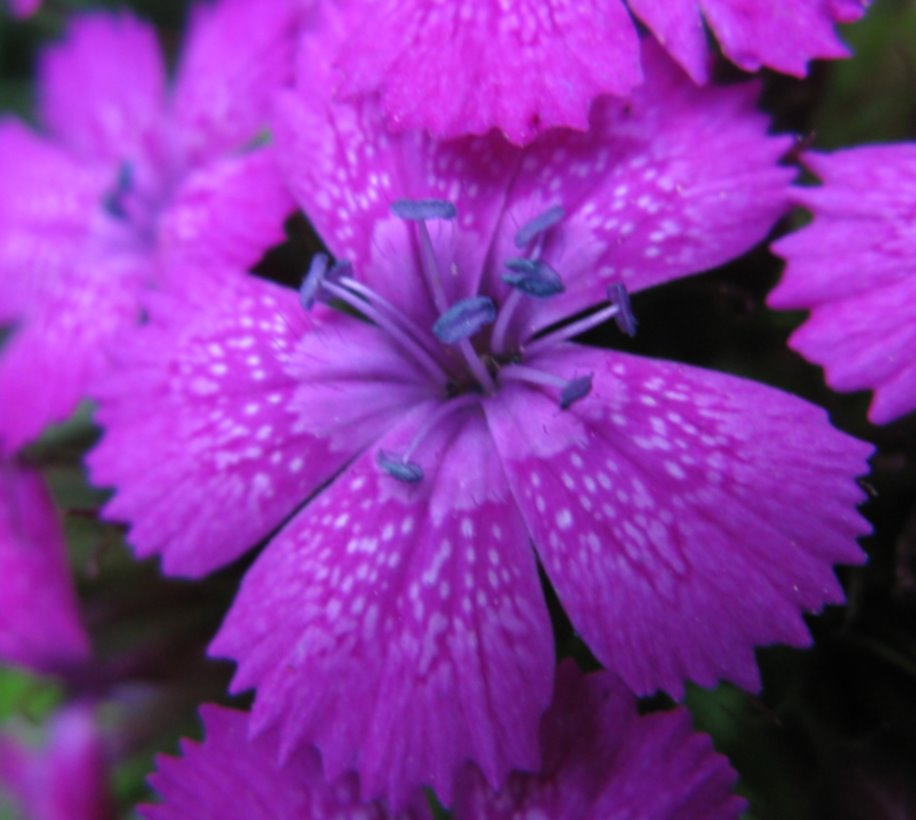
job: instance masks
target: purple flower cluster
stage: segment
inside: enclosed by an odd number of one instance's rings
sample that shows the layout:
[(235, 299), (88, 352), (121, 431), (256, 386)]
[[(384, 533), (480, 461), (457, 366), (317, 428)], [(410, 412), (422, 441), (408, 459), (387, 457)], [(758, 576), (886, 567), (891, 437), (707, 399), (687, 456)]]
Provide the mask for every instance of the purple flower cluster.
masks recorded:
[[(164, 573), (199, 579), (263, 543), (208, 651), (238, 664), (232, 692), (256, 691), (251, 713), (205, 705), (205, 739), (160, 762), (147, 817), (430, 817), (424, 788), (462, 817), (737, 817), (731, 768), (691, 726), (683, 708), (638, 718), (635, 697), (663, 691), (680, 701), (687, 682), (760, 688), (754, 648), (773, 643), (809, 645), (804, 615), (845, 600), (832, 567), (862, 562), (859, 477), (873, 448), (833, 428), (822, 409), (757, 381), (581, 344), (579, 336), (610, 321), (625, 336), (638, 332), (630, 295), (724, 264), (758, 245), (795, 200), (817, 213), (814, 224), (775, 245), (790, 264), (771, 304), (815, 309), (791, 344), (827, 368), (837, 389), (877, 388), (872, 418), (883, 423), (916, 407), (915, 323), (889, 328), (873, 320), (884, 304), (912, 302), (910, 215), (916, 164), (907, 146), (807, 157), (825, 187), (793, 190), (787, 137), (769, 135), (754, 83), (712, 84), (704, 22), (736, 65), (803, 74), (809, 59), (845, 55), (833, 27), (863, 14), (862, 0), (800, 0), (791, 15), (770, 3), (729, 0), (435, 3), (428, 0), (220, 0), (195, 6), (174, 80), (169, 82), (152, 28), (126, 13), (80, 16), (40, 63), (38, 132), (10, 118), (0, 121), (0, 320), (11, 329), (0, 355), (0, 592), (7, 616), (0, 631), (0, 660), (54, 673), (89, 657), (54, 509), (23, 448), (90, 398), (103, 435), (86, 460), (93, 483), (114, 491), (102, 515), (125, 526), (137, 557), (159, 556)], [(282, 237), (283, 219), (298, 207), (324, 242), (297, 292), (246, 272)], [(585, 676), (570, 660), (557, 663), (546, 585), (604, 671)], [(99, 771), (97, 739), (81, 733), (80, 765)], [(86, 723), (89, 713), (75, 706), (59, 719)]]

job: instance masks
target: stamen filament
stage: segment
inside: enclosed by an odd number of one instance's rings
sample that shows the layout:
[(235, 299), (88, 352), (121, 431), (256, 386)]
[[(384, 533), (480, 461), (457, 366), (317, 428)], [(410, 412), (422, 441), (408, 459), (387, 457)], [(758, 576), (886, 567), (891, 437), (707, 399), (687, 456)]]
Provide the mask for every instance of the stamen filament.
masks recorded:
[(478, 383), (487, 395), (491, 395), (496, 392), (496, 386), (486, 366), (481, 360), (474, 349), (469, 339), (466, 338), (458, 342), (459, 349)]
[(600, 325), (609, 319), (615, 317), (621, 309), (615, 305), (610, 305), (578, 321), (562, 327), (551, 333), (523, 346), (524, 351), (526, 355), (532, 355), (572, 338)]
[(376, 461), (379, 467), (389, 475), (405, 483), (413, 484), (419, 482), (423, 478), (424, 473), (420, 465), (409, 460), (413, 454), (436, 424), (440, 423), (446, 417), (474, 403), (479, 403), (479, 397), (471, 394), (440, 404), (434, 412), (430, 414), (414, 435), (407, 447), (401, 455), (383, 450), (377, 452)]
[(324, 281), (323, 289), (359, 312), (387, 333), (408, 352), (413, 356), (417, 363), (423, 367), (432, 378), (444, 383), (448, 381), (448, 376), (441, 366), (430, 355), (427, 350), (372, 304), (359, 297), (346, 288), (332, 282)]
[(501, 307), (494, 325), (491, 337), (491, 348), (494, 354), (499, 355), (505, 352), (506, 335), (512, 318), (523, 297), (523, 291), (513, 288)]
[(449, 306), (442, 282), (431, 238), (426, 223), (422, 221), (416, 221), (416, 226), (421, 258), (421, 264), (431, 292), (434, 304), (439, 312), (443, 313)]
[(426, 350), (426, 345), (435, 348), (432, 338), (418, 325), (413, 321), (391, 302), (381, 295), (352, 277), (344, 276), (338, 280), (341, 285), (357, 294), (367, 302), (377, 304), (395, 322), (419, 344)]

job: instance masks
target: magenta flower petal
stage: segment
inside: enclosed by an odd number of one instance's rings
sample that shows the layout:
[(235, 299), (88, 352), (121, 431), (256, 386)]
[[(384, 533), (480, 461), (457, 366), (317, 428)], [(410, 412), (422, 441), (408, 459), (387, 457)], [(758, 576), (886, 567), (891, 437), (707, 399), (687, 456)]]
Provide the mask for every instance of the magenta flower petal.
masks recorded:
[(88, 640), (79, 616), (62, 535), (51, 500), (38, 474), (5, 458), (0, 464), (0, 598), (4, 615), (0, 627), (0, 662), (19, 664), (36, 670), (51, 672), (88, 656)]
[[(425, 440), (418, 459), (426, 475), (418, 484), (402, 484), (378, 468), (375, 453), (366, 453), (278, 536), (252, 568), (210, 652), (240, 662), (233, 690), (259, 687), (253, 717), (256, 730), (278, 725), (286, 753), (310, 740), (320, 751), (329, 778), (358, 766), (365, 797), (386, 795), (396, 809), (402, 807), (419, 784), (430, 784), (447, 804), (451, 799), (454, 773), (466, 759), (475, 760), (492, 784), (501, 783), (511, 768), (537, 768), (536, 724), (551, 695), (552, 643), (547, 612), (524, 525), (509, 492), (480, 412), (457, 411)], [(401, 452), (429, 407), (423, 404), (378, 445), (384, 451)]]
[(596, 96), (607, 93), (625, 95), (640, 82), (639, 43), (635, 28), (619, 0), (594, 0), (547, 10), (540, 0), (516, 0), (510, 9), (494, 0), (437, 4), (422, 0), (404, 0), (400, 2), (350, 3), (349, 33), (338, 57), (339, 91), (344, 96), (379, 91), (389, 124), (398, 128), (426, 129), (439, 138), (483, 133), (496, 126), (514, 143), (528, 142), (547, 127), (560, 126), (587, 129), (589, 105)]
[[(324, 324), (307, 319), (294, 293), (254, 279), (231, 279), (202, 287), (179, 298), (164, 297), (151, 303), (152, 321), (122, 346), (119, 371), (99, 386), (99, 420), (107, 432), (87, 461), (95, 484), (120, 488), (104, 510), (109, 519), (131, 521), (130, 542), (140, 556), (163, 554), (165, 571), (196, 577), (232, 560), (270, 532), (384, 426), (393, 408), (400, 409), (405, 401), (396, 384), (384, 381), (384, 373), (391, 370), (389, 348), (350, 333), (345, 339), (364, 348), (361, 364), (354, 372), (337, 356), (337, 368), (323, 368), (324, 346), (339, 343), (337, 315)], [(327, 391), (310, 415), (296, 405), (300, 386), (321, 378)], [(362, 379), (377, 386), (354, 404), (354, 394), (341, 392), (341, 384)], [(156, 402), (156, 413), (149, 413), (150, 400)], [(412, 397), (410, 386), (400, 388)]]
[(811, 59), (844, 57), (849, 53), (834, 33), (837, 22), (851, 22), (863, 15), (868, 0), (800, 0), (789, 7), (760, 0), (629, 0), (626, 6), (618, 0), (591, 1), (574, 5), (520, 0), (468, 0), (444, 5), (433, 0), (351, 0), (345, 3), (335, 42), (319, 46), (330, 51), (336, 70), (333, 87), (340, 97), (377, 95), (391, 129), (424, 129), (439, 139), (499, 130), (513, 143), (525, 144), (549, 128), (560, 126), (587, 130), (589, 108), (601, 95), (628, 96), (640, 83), (640, 41), (626, 8), (650, 29), (669, 53), (698, 83), (709, 79), (711, 61), (704, 22), (712, 29), (726, 57), (749, 72), (764, 66), (803, 77)]
[[(269, 737), (248, 739), (248, 714), (214, 705), (204, 705), (200, 711), (206, 738), (200, 742), (182, 740), (180, 759), (162, 755), (157, 758), (157, 771), (149, 780), (161, 798), (161, 804), (140, 807), (141, 815), (148, 820), (184, 820), (190, 816), (200, 820), (251, 820), (258, 818), (289, 820), (348, 818), (355, 820), (384, 820), (390, 816), (380, 804), (364, 804), (360, 798), (358, 782), (352, 773), (329, 785), (323, 777), (319, 756), (311, 749), (304, 749), (280, 765), (275, 761), (275, 748)], [(404, 820), (418, 820), (432, 816), (419, 798), (410, 811), (399, 816)]]
[(180, 61), (172, 103), (176, 131), (193, 163), (238, 148), (253, 139), (269, 120), (271, 102), (276, 90), (292, 81), (294, 34), (298, 14), (294, 0), (260, 0), (256, 4), (245, 0), (221, 0), (215, 3), (199, 3), (193, 8), (190, 28)]
[(108, 820), (115, 816), (107, 788), (107, 769), (104, 746), (93, 713), (88, 707), (77, 704), (55, 714), (50, 722), (47, 742), (44, 748), (33, 751), (11, 735), (0, 736), (0, 783), (13, 797), (24, 818), (32, 820), (63, 820), (70, 818), (85, 820)]
[(824, 183), (821, 187), (796, 190), (797, 201), (815, 214), (813, 223), (774, 244), (773, 249), (788, 262), (783, 278), (768, 300), (772, 307), (787, 309), (810, 308), (812, 317), (790, 338), (790, 346), (810, 360), (824, 366), (828, 383), (835, 389), (846, 391), (872, 389), (876, 392), (868, 415), (874, 423), (885, 424), (916, 408), (916, 253), (916, 239), (910, 230), (916, 214), (916, 146), (904, 144), (854, 148), (829, 155), (809, 154), (805, 161)]
[[(572, 348), (539, 366), (552, 371), (594, 373), (591, 396), (566, 412), (538, 391), (518, 389), (487, 405), (488, 420), (513, 489), (546, 570), (573, 623), (602, 663), (615, 670), (636, 693), (649, 694), (659, 687), (680, 698), (684, 678), (709, 686), (724, 677), (752, 690), (760, 686), (752, 648), (776, 642), (805, 646), (811, 640), (800, 613), (844, 600), (831, 565), (865, 560), (854, 539), (869, 529), (854, 507), (865, 498), (852, 479), (865, 472), (871, 447), (834, 430), (821, 409), (757, 383), (679, 365)], [(544, 431), (540, 445), (529, 441), (532, 427)]]
[(158, 227), (158, 238), (162, 252), (163, 275), (171, 281), (198, 277), (200, 271), (211, 269), (223, 280), (227, 270), (251, 268), (260, 258), (265, 249), (283, 240), (283, 220), (293, 209), (293, 202), (280, 177), (272, 151), (257, 150), (245, 154), (221, 158), (191, 173), (162, 215)]
[(746, 71), (756, 71), (764, 66), (788, 74), (801, 77), (807, 74), (808, 63), (814, 59), (835, 59), (848, 56), (849, 52), (837, 36), (834, 25), (856, 21), (864, 12), (869, 0), (799, 0), (790, 6), (743, 0), (628, 0), (632, 12), (646, 24), (668, 51), (697, 82), (705, 82), (709, 77), (710, 63), (703, 21), (709, 26), (727, 58)]
[(737, 778), (725, 758), (714, 751), (709, 738), (692, 730), (690, 717), (685, 708), (638, 717), (634, 696), (609, 672), (583, 675), (570, 660), (559, 666), (554, 699), (541, 725), (541, 744), (546, 758), (540, 775), (513, 774), (500, 794), (492, 791), (478, 773), (469, 769), (459, 791), (454, 813), (457, 820), (485, 817), (490, 819), (528, 817), (676, 818), (686, 820), (721, 820), (739, 817), (746, 803), (731, 792)]
[(35, 13), (41, 5), (41, 0), (9, 0), (10, 11), (15, 16), (23, 18), (28, 17)]
[(165, 101), (165, 71), (155, 31), (127, 13), (78, 16), (68, 29), (66, 39), (44, 51), (39, 70), (39, 115), (53, 136), (76, 154), (95, 160), (106, 159), (117, 162), (138, 143), (161, 116)]
[(17, 121), (6, 118), (0, 122), (0, 224), (3, 228), (3, 240), (0, 244), (0, 270), (3, 274), (0, 290), (0, 323), (23, 319), (31, 310), (40, 309), (46, 299), (55, 297), (67, 289), (66, 275), (88, 242), (90, 230), (85, 217), (96, 209), (110, 181), (108, 169), (102, 164), (80, 161), (56, 144), (38, 135)]

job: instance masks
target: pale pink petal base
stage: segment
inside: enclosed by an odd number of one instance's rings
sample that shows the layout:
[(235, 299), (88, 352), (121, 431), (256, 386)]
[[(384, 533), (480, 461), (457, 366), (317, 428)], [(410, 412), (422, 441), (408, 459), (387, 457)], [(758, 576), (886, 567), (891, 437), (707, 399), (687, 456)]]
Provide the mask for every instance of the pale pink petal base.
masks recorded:
[(715, 752), (709, 738), (694, 732), (686, 708), (638, 717), (635, 697), (608, 671), (584, 676), (571, 661), (565, 661), (558, 670), (554, 700), (541, 725), (541, 744), (544, 751), (544, 769), (537, 775), (513, 774), (502, 792), (494, 793), (476, 771), (469, 768), (460, 788), (454, 814), (458, 820), (528, 818), (676, 818), (680, 820), (723, 820), (740, 816), (746, 802), (732, 793), (736, 778), (726, 759)]
[(890, 145), (854, 148), (829, 155), (809, 154), (804, 161), (824, 181), (821, 187), (796, 190), (797, 201), (816, 215), (813, 223), (773, 244), (773, 250), (788, 261), (782, 280), (767, 301), (776, 309), (810, 308), (812, 317), (790, 338), (790, 345), (810, 360), (824, 366), (828, 383), (839, 391), (874, 389), (875, 395), (868, 417), (875, 423), (884, 424), (916, 409), (916, 241), (912, 229), (916, 215), (916, 145)]
[(52, 502), (37, 473), (8, 460), (0, 462), (0, 604), (4, 613), (0, 628), (0, 662), (22, 665), (40, 671), (53, 672), (88, 657), (89, 643), (79, 616), (62, 534)]
[[(447, 805), (452, 799), (454, 776), (467, 759), (473, 759), (496, 787), (513, 768), (538, 768), (537, 724), (550, 696), (553, 669), (551, 629), (527, 532), (512, 500), (479, 409), (467, 409), (441, 423), (416, 452), (425, 478), (410, 486), (380, 471), (374, 449), (362, 456), (272, 542), (249, 573), (210, 653), (239, 661), (234, 692), (257, 686), (253, 722), (257, 730), (278, 726), (286, 753), (313, 742), (322, 754), (326, 775), (332, 779), (355, 767), (366, 798), (383, 797), (399, 810), (419, 786), (431, 786)], [(377, 446), (400, 453), (431, 408), (422, 405)]]
[(854, 478), (866, 472), (871, 447), (833, 429), (821, 409), (760, 384), (685, 366), (572, 347), (541, 361), (542, 369), (568, 376), (595, 373), (592, 393), (565, 412), (554, 399), (527, 388), (508, 390), (487, 406), (488, 418), (510, 482), (546, 570), (573, 623), (598, 658), (642, 695), (662, 689), (680, 698), (685, 679), (709, 686), (724, 678), (751, 690), (760, 686), (753, 648), (778, 641), (801, 647), (811, 641), (801, 614), (844, 599), (832, 564), (861, 562), (864, 557), (854, 540), (869, 529), (854, 507), (865, 499)]
[[(206, 704), (200, 711), (205, 737), (201, 742), (185, 740), (181, 744), (181, 758), (157, 757), (157, 771), (149, 780), (161, 799), (159, 804), (140, 807), (140, 814), (148, 820), (246, 820), (271, 817), (280, 820), (340, 818), (350, 820), (384, 820), (392, 816), (379, 804), (362, 803), (357, 778), (351, 774), (329, 784), (324, 778), (319, 757), (313, 749), (307, 748), (292, 756), (282, 766), (276, 762), (276, 748), (270, 735), (251, 740), (248, 736), (248, 713)], [(399, 816), (403, 820), (420, 820), (431, 816), (421, 797), (410, 810)]]

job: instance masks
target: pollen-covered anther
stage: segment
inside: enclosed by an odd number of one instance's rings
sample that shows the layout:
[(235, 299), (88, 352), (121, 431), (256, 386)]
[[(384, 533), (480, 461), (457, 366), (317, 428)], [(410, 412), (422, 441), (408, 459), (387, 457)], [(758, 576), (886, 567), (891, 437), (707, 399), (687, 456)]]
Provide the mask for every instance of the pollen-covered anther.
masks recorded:
[(390, 205), (392, 214), (399, 218), (410, 221), (423, 221), (437, 219), (451, 220), (456, 218), (457, 212), (455, 205), (449, 201), (430, 199), (412, 200), (402, 199), (394, 202)]
[(561, 408), (565, 410), (573, 404), (586, 396), (591, 392), (593, 375), (589, 374), (569, 380), (554, 375), (528, 366), (517, 364), (513, 364), (504, 368), (501, 372), (501, 378), (512, 381), (516, 381), (545, 386), (555, 389), (559, 392), (559, 403)]
[(624, 285), (620, 283), (615, 283), (608, 286), (607, 295), (609, 300), (618, 310), (614, 318), (618, 328), (628, 336), (634, 337), (637, 329), (637, 321), (631, 307), (629, 294)]
[(433, 331), (436, 337), (445, 344), (454, 344), (470, 338), (480, 331), (483, 327), (492, 323), (496, 317), (496, 308), (493, 300), (485, 296), (474, 296), (459, 301), (454, 304), (439, 317), (434, 324)]
[(406, 456), (400, 456), (384, 450), (379, 450), (376, 457), (377, 464), (384, 472), (400, 481), (410, 484), (418, 483), (422, 479), (424, 474), (422, 468), (414, 462), (407, 460)]
[(304, 278), (299, 290), (300, 302), (306, 310), (311, 310), (315, 303), (322, 296), (322, 291), (327, 283), (336, 281), (347, 273), (352, 267), (349, 262), (337, 262), (331, 263), (329, 257), (323, 253), (317, 253), (311, 260), (309, 269)]
[(516, 247), (522, 248), (528, 245), (531, 241), (540, 236), (565, 217), (565, 211), (562, 206), (557, 205), (546, 210), (522, 226), (517, 232), (514, 239)]
[(570, 380), (561, 391), (560, 398), (560, 405), (562, 409), (566, 409), (576, 402), (585, 397), (591, 392), (593, 375), (588, 373), (588, 375)]
[(119, 220), (125, 220), (129, 218), (126, 203), (126, 198), (132, 190), (134, 185), (134, 172), (132, 164), (125, 161), (119, 166), (115, 183), (113, 187), (105, 193), (102, 204), (103, 209), (111, 216)]
[(564, 292), (565, 288), (563, 281), (557, 272), (543, 261), (521, 258), (506, 260), (505, 265), (508, 271), (502, 274), (502, 281), (525, 294), (538, 299), (546, 299)]

